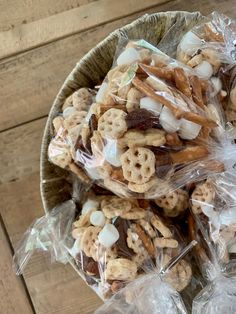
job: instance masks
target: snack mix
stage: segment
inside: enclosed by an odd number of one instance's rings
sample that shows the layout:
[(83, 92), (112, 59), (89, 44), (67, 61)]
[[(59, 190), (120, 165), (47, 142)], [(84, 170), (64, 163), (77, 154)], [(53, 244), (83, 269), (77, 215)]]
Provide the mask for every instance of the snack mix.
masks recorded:
[(75, 268), (88, 284), (107, 302), (97, 313), (189, 313), (236, 313), (236, 265), (234, 261), (236, 250), (236, 97), (236, 21), (215, 12), (191, 29), (187, 28), (177, 45), (175, 56), (168, 49), (170, 43), (162, 39), (160, 47), (168, 47), (162, 51), (144, 40), (130, 40), (122, 38), (116, 52), (113, 65), (102, 82), (98, 86), (82, 87), (72, 93), (65, 99), (61, 110), (52, 121), (52, 135), (48, 150), (48, 157), (53, 164), (74, 174), (73, 197), (74, 210), (67, 218), (72, 220), (68, 234), (56, 244), (71, 240), (65, 246)]

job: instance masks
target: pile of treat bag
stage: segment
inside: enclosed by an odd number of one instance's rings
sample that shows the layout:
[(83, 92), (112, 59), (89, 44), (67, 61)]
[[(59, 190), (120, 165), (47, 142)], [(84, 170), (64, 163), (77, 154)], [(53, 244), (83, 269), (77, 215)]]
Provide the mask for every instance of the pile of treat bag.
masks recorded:
[[(53, 134), (48, 149), (49, 160), (54, 164), (71, 172), (73, 178), (72, 199), (58, 206), (37, 221), (26, 233), (15, 256), (15, 264), (19, 274), (35, 249), (48, 250), (54, 260), (65, 262), (69, 261), (83, 278), (106, 302), (96, 313), (195, 313), (236, 313), (236, 219), (236, 21), (215, 12), (185, 34), (178, 44), (174, 53), (163, 52), (144, 40), (120, 39), (112, 67), (101, 84), (92, 89), (84, 87), (77, 90), (66, 99), (59, 114), (53, 120)], [(165, 44), (165, 36), (160, 44)]]

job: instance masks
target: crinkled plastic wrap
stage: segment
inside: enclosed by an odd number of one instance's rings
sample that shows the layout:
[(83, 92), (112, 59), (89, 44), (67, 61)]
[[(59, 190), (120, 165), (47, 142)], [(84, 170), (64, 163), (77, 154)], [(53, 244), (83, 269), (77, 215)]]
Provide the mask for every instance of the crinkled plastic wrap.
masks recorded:
[[(70, 129), (65, 129), (66, 118), (49, 146), (49, 158), (54, 163), (62, 159), (62, 166), (68, 167), (82, 178), (90, 179), (121, 197), (148, 199), (156, 198), (181, 187), (189, 182), (189, 169), (191, 169), (191, 180), (201, 180), (208, 174), (212, 172), (220, 172), (224, 167), (224, 152), (228, 149), (231, 155), (235, 152), (235, 147), (230, 145), (224, 133), (226, 129), (224, 118), (217, 100), (211, 93), (213, 86), (210, 82), (199, 76), (190, 68), (180, 64), (143, 40), (138, 41), (129, 41), (123, 49), (119, 50), (112, 69), (108, 73), (86, 115), (79, 121), (77, 126), (73, 126), (72, 130), (76, 128), (75, 146), (71, 147), (67, 139)], [(60, 143), (61, 139), (67, 146), (68, 160), (55, 149), (54, 144), (65, 147)]]
[(138, 313), (143, 314), (148, 313), (152, 314), (156, 313), (176, 314), (183, 314), (188, 313), (180, 294), (166, 281), (165, 277), (171, 269), (196, 243), (193, 241), (177, 256), (172, 259), (161, 271), (157, 269), (134, 280), (116, 294), (95, 312), (95, 314), (116, 313)]
[(200, 228), (206, 238), (210, 241), (219, 263), (224, 263), (235, 257), (236, 249), (236, 170), (213, 175), (206, 180), (197, 184), (190, 197), (191, 207), (192, 212), (195, 218), (196, 223)]
[(196, 185), (192, 192), (191, 199), (191, 208), (193, 216), (189, 220), (189, 228), (192, 238), (196, 239), (199, 244), (196, 248), (196, 258), (204, 276), (208, 282), (207, 286), (193, 299), (193, 308), (192, 313), (197, 314), (204, 313), (235, 313), (236, 307), (236, 290), (235, 286), (236, 280), (236, 264), (235, 260), (236, 234), (236, 188), (236, 172), (231, 171), (209, 177), (207, 180)]
[(13, 260), (13, 267), (17, 275), (22, 273), (29, 260), (35, 251), (41, 251), (48, 252), (51, 258), (51, 262), (59, 261), (57, 262), (67, 263), (69, 259), (66, 248), (71, 245), (73, 239), (70, 237), (72, 224), (75, 218), (76, 206), (74, 202), (71, 200), (57, 206), (50, 212), (35, 221), (27, 230), (15, 251), (15, 254)]
[[(78, 269), (87, 282), (99, 295), (102, 299), (107, 299), (134, 280), (138, 279), (141, 275), (152, 273), (155, 269), (158, 273), (169, 263), (171, 259), (180, 253), (184, 246), (183, 240), (176, 229), (171, 225), (153, 209), (147, 200), (138, 200), (121, 199), (116, 196), (93, 196), (92, 194), (82, 206), (81, 214), (77, 218), (73, 224), (72, 236), (75, 240), (73, 248), (69, 250), (75, 259)], [(165, 280), (175, 288), (179, 292), (185, 289), (190, 283), (192, 279), (192, 270), (188, 260), (182, 259), (166, 274)]]
[(123, 289), (114, 296), (102, 306), (102, 307), (95, 311), (95, 314), (103, 314), (107, 313), (122, 314), (124, 313), (135, 314), (137, 313), (142, 314), (148, 313), (153, 314), (178, 314), (187, 314), (187, 310), (179, 293), (168, 284), (161, 280), (158, 274), (153, 273), (142, 277), (129, 284)]

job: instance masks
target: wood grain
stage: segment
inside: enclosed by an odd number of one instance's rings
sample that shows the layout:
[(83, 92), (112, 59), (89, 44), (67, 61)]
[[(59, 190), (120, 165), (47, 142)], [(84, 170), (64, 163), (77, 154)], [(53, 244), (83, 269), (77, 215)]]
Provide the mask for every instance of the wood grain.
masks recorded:
[(0, 133), (0, 158), (1, 162), (0, 173), (0, 184), (21, 179), (25, 176), (34, 172), (39, 171), (39, 166), (40, 150), (41, 142), (44, 126), (46, 122), (46, 118), (38, 120), (7, 131)]
[(25, 24), (53, 15), (57, 14), (61, 12), (66, 11), (85, 4), (96, 0), (66, 0), (68, 1), (60, 0), (24, 0), (20, 1), (14, 0), (9, 0), (7, 1), (0, 1), (0, 32), (9, 30), (17, 27), (23, 24)]
[[(0, 84), (1, 88), (0, 95), (0, 103), (5, 105), (0, 107), (0, 131), (26, 122), (47, 115), (54, 98), (63, 82), (76, 63), (84, 54), (112, 31), (119, 27), (128, 23), (139, 16), (141, 14), (138, 13), (90, 30), (49, 44), (9, 59), (0, 64)], [(155, 7), (145, 12), (149, 13), (171, 9), (174, 10), (188, 9), (190, 11), (198, 10), (199, 5), (194, 1), (183, 0), (171, 2), (171, 8), (169, 3)], [(222, 12), (230, 14), (230, 7), (232, 7), (232, 14), (236, 15), (236, 2), (231, 0), (223, 1), (219, 0), (217, 6)], [(215, 1), (202, 1), (201, 10), (204, 14), (208, 14), (215, 9)]]
[[(6, 106), (0, 106), (0, 131), (26, 122), (47, 115), (54, 99), (61, 85), (76, 63), (81, 57), (111, 32), (123, 25), (127, 24), (139, 16), (140, 12), (102, 26), (97, 27), (85, 32), (51, 43), (47, 45), (19, 55), (0, 63), (0, 84), (1, 88), (0, 97), (0, 103), (8, 105)], [(152, 13), (158, 10), (159, 6), (146, 11)]]
[(99, 3), (93, 2), (86, 5), (53, 15), (27, 24), (23, 24), (13, 29), (0, 33), (0, 40), (1, 44), (0, 51), (0, 58), (4, 58), (18, 53), (56, 40), (68, 36), (114, 20), (149, 8), (168, 1), (169, 0), (149, 0), (145, 1), (135, 0), (124, 1), (121, 6), (119, 1), (109, 0), (100, 0)]
[[(33, 256), (24, 272), (24, 276), (36, 313), (45, 314), (57, 313), (64, 314), (74, 313), (87, 314), (92, 313), (102, 302), (92, 290), (87, 286), (70, 265), (63, 265), (58, 263), (50, 265), (50, 257), (46, 254), (38, 254)], [(15, 182), (10, 182), (0, 186), (0, 196), (2, 200), (1, 207), (1, 213), (14, 248), (15, 248), (22, 235), (31, 223), (37, 218), (44, 214), (42, 207), (39, 190), (39, 173), (35, 172)], [(20, 313), (26, 314), (31, 312), (24, 311), (18, 312), (8, 312), (9, 314)], [(1, 258), (0, 260), (0, 271), (1, 269)]]
[(0, 221), (0, 257), (1, 255), (0, 262), (0, 312), (6, 314), (17, 314), (21, 313), (28, 314), (33, 313), (33, 310), (27, 294), (21, 278), (22, 277), (18, 277), (13, 273), (11, 265), (12, 263), (12, 254), (6, 234), (1, 220)]

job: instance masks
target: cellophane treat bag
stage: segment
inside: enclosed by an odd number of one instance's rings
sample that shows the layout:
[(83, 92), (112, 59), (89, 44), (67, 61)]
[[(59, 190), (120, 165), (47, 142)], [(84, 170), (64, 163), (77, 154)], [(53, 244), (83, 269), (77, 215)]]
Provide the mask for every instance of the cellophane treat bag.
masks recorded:
[(64, 155), (57, 154), (53, 147), (49, 146), (49, 158), (53, 162), (62, 158), (63, 166), (73, 171), (86, 182), (94, 182), (104, 187), (120, 197), (129, 198), (154, 199), (182, 187), (191, 180), (203, 179), (208, 173), (224, 171), (225, 132), (226, 127), (224, 117), (217, 98), (213, 92), (214, 85), (202, 75), (197, 75), (191, 68), (180, 63), (164, 54), (159, 50), (143, 40), (135, 41), (126, 41), (125, 45), (123, 40), (115, 58), (113, 67), (108, 73), (86, 115), (76, 126), (77, 134), (72, 148), (68, 140), (69, 131), (65, 129), (63, 120), (55, 139), (51, 140), (56, 146), (58, 140), (66, 143), (69, 161), (65, 161)]

